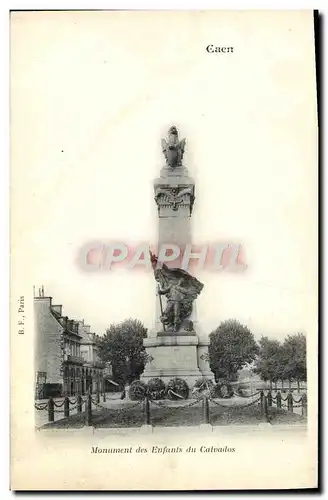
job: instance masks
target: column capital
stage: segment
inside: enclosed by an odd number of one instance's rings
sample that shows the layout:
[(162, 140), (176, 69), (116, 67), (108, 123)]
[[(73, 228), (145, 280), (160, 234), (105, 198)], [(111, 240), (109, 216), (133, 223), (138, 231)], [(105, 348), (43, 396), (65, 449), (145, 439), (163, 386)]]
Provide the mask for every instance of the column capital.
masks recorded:
[(188, 177), (175, 178), (159, 178), (154, 181), (154, 198), (158, 208), (159, 217), (191, 217), (193, 206), (195, 199), (195, 184), (192, 178)]

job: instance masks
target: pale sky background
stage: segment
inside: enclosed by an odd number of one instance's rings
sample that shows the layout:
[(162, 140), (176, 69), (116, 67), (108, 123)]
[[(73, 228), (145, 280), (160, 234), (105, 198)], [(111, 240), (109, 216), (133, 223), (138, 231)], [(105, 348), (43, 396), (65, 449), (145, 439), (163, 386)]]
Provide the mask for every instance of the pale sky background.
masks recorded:
[[(14, 277), (21, 280), (25, 295), (32, 295), (32, 286), (43, 286), (56, 304), (63, 304), (65, 315), (86, 321), (96, 333), (102, 334), (110, 323), (130, 317), (141, 319), (149, 329), (153, 327), (155, 307), (154, 280), (151, 273), (119, 270), (88, 275), (76, 266), (76, 256), (81, 246), (92, 240), (156, 243), (157, 215), (152, 183), (164, 163), (159, 141), (173, 123), (188, 140), (184, 162), (196, 183), (196, 200), (192, 220), (193, 242), (236, 241), (244, 246), (248, 270), (241, 274), (204, 271), (196, 275), (206, 285), (197, 303), (198, 320), (203, 331), (208, 334), (225, 319), (234, 318), (249, 326), (258, 338), (262, 334), (278, 338), (297, 331), (314, 332), (317, 318), (317, 134), (313, 32), (311, 11), (258, 13), (255, 17), (251, 11), (231, 13), (149, 12), (12, 13), (11, 43), (12, 256), (15, 260)], [(234, 54), (208, 54), (204, 48), (209, 44), (234, 47)]]

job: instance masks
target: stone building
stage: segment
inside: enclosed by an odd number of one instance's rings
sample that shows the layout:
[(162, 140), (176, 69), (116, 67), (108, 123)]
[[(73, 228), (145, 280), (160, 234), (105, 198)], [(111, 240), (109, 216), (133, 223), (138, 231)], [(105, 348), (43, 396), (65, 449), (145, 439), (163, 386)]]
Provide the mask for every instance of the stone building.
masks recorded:
[(79, 334), (81, 335), (80, 348), (80, 352), (84, 362), (82, 369), (82, 394), (86, 393), (91, 386), (92, 392), (104, 392), (104, 374), (105, 364), (101, 362), (98, 354), (100, 337), (90, 331), (90, 326), (84, 324), (84, 321), (79, 321)]
[(39, 290), (39, 295), (34, 297), (34, 305), (36, 336), (35, 352), (36, 394), (37, 399), (52, 396), (85, 394), (90, 387), (92, 392), (103, 391), (104, 387), (103, 376), (108, 370), (98, 357), (98, 349), (100, 337), (90, 331), (90, 325), (85, 325), (83, 321), (76, 321), (63, 315), (62, 305), (56, 305), (52, 303), (52, 297), (44, 296), (43, 288)]

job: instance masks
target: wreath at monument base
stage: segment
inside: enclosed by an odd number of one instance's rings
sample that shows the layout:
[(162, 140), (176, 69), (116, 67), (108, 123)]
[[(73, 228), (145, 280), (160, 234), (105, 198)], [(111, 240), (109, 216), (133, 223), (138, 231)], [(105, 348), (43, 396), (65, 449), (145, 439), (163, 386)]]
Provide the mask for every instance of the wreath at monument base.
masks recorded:
[(174, 400), (187, 399), (189, 395), (189, 389), (188, 385), (185, 380), (184, 380), (180, 378), (175, 378), (170, 380), (167, 386), (167, 395), (169, 399)]
[(250, 385), (246, 383), (240, 382), (235, 391), (236, 393), (242, 397), (246, 397), (250, 395), (251, 391), (250, 390)]
[(211, 397), (216, 398), (222, 398), (226, 399), (231, 398), (234, 394), (234, 392), (232, 384), (228, 381), (224, 380), (221, 380), (211, 388)]
[(147, 392), (150, 399), (155, 400), (165, 399), (166, 388), (165, 384), (163, 380), (157, 377), (156, 377), (149, 380), (147, 386)]
[(146, 384), (138, 380), (134, 380), (131, 384), (129, 388), (129, 398), (133, 401), (141, 401), (145, 399), (147, 392), (147, 388)]
[(202, 378), (197, 379), (194, 385), (192, 392), (195, 395), (200, 395), (208, 393), (209, 396), (213, 386), (213, 381), (204, 377), (200, 377)]

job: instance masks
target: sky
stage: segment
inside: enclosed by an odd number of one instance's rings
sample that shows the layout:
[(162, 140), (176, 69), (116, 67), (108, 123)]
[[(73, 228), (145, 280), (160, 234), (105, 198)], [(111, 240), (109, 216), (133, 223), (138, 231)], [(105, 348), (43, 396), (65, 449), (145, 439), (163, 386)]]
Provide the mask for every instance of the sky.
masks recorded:
[[(201, 270), (196, 275), (204, 284), (204, 289), (197, 301), (198, 322), (204, 334), (208, 334), (224, 320), (234, 318), (247, 325), (258, 338), (263, 335), (281, 339), (286, 335), (300, 331), (311, 335), (315, 330), (317, 313), (317, 173), (315, 79), (312, 20), (307, 11), (276, 12), (267, 23), (265, 10), (254, 15), (250, 12), (237, 12), (228, 18), (227, 13), (153, 12), (55, 12), (17, 12), (12, 15), (11, 38), (11, 66), (12, 254), (17, 264), (13, 273), (22, 280), (22, 288), (32, 298), (32, 287), (44, 285), (46, 295), (52, 296), (54, 304), (63, 304), (64, 314), (76, 319), (84, 319), (96, 333), (102, 334), (109, 325), (129, 317), (141, 319), (149, 329), (154, 327), (156, 303), (154, 278), (151, 272), (123, 269), (86, 274), (77, 264), (78, 251), (89, 241), (157, 244), (157, 208), (153, 198), (153, 182), (164, 165), (160, 142), (171, 125), (176, 125), (187, 142), (184, 163), (196, 183), (196, 199), (191, 223), (193, 243), (237, 242), (243, 245), (247, 269), (243, 272)], [(235, 48), (233, 53), (216, 55), (205, 51), (209, 43)]]

